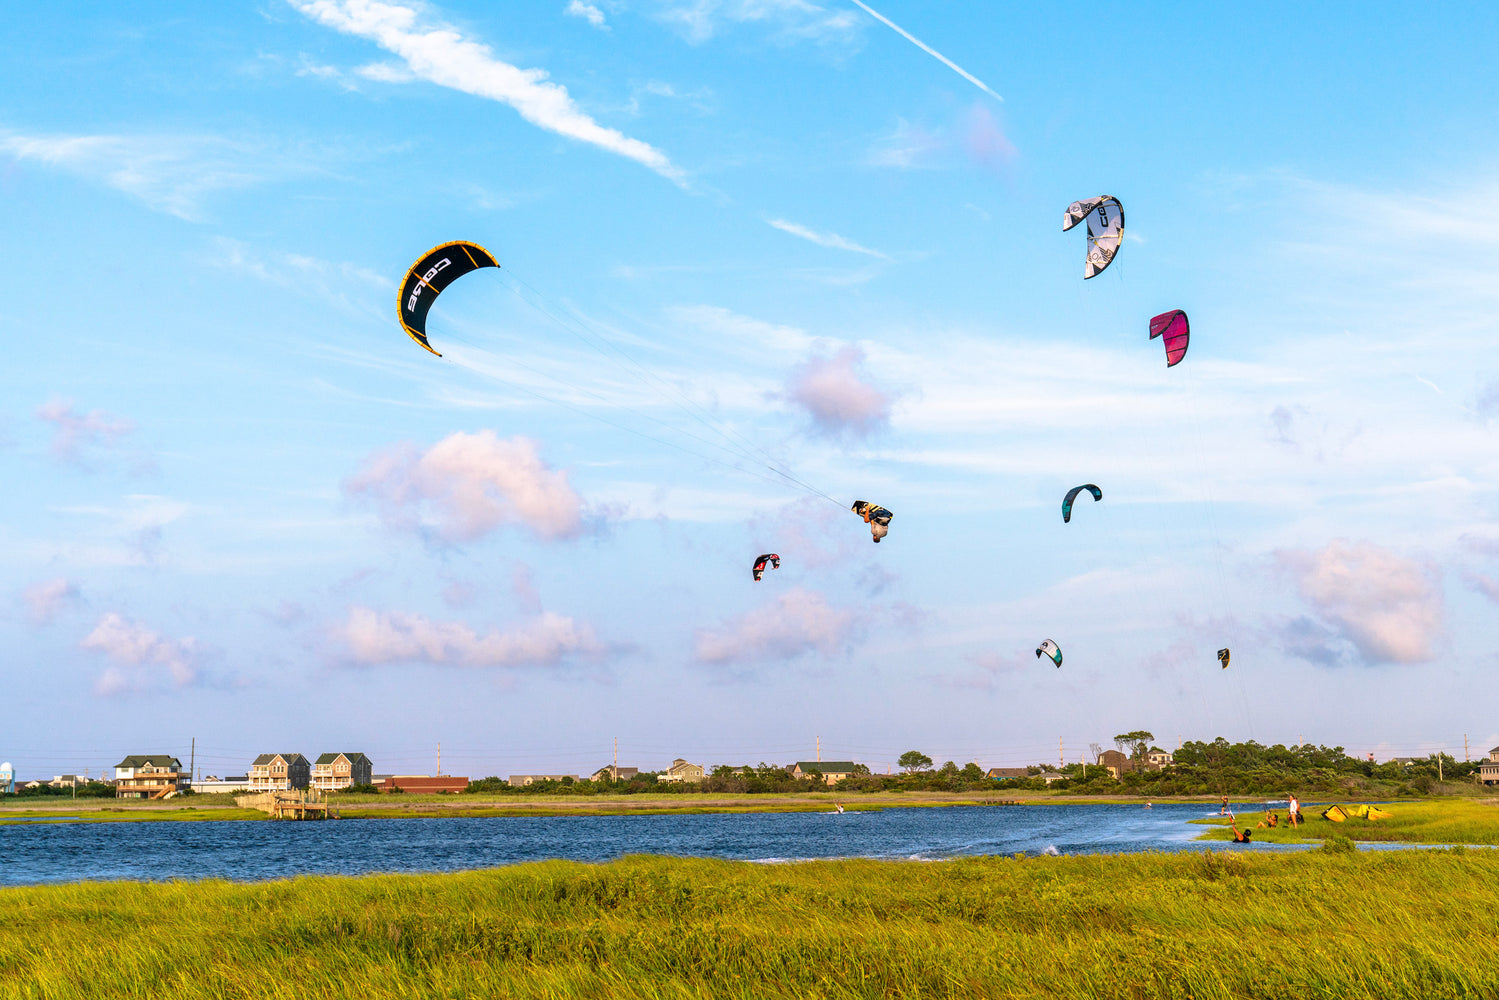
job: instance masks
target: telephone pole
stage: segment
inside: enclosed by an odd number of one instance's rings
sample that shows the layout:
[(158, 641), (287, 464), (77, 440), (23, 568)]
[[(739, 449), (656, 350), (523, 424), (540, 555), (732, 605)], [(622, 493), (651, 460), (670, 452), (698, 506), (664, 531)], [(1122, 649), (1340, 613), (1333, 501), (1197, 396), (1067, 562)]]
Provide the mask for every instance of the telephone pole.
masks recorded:
[(190, 785), (198, 780), (195, 769), (195, 736), (192, 740), (190, 752)]
[(814, 739), (816, 739), (816, 759), (819, 763), (821, 760), (820, 735)]
[(1065, 759), (1063, 747), (1063, 739), (1059, 737), (1059, 770), (1065, 769)]
[(1464, 733), (1464, 741), (1465, 763), (1470, 762), (1469, 751), (1469, 745), (1468, 734)]
[(440, 777), (442, 775), (441, 760), (441, 744), (439, 740), (437, 744), (437, 771), (436, 776)]
[(617, 780), (618, 776), (618, 739), (617, 736), (613, 738), (613, 773), (611, 777)]

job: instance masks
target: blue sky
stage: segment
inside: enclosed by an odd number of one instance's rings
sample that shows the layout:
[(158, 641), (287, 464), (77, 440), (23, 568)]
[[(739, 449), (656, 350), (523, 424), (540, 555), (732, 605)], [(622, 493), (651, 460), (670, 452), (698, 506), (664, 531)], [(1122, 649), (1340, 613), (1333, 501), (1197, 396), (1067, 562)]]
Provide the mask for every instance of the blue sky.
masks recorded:
[[(1494, 745), (1499, 591), (1499, 362), (1494, 361), (1499, 137), (1483, 43), (1499, 40), (1492, 6), (1323, 5), (1238, 12), (1169, 5), (1045, 9), (890, 0), (870, 6), (962, 73), (853, 4), (784, 0), (434, 4), (266, 0), (245, 5), (45, 6), (21, 14), (0, 64), (0, 249), (13, 284), (0, 324), (13, 350), (0, 373), (0, 635), (10, 720), (0, 750), (25, 776), (113, 764), (123, 753), (198, 750), (205, 772), (239, 774), (260, 751), (364, 750), (383, 772), (450, 772), (591, 771), (620, 739), (622, 764), (789, 762), (814, 752), (887, 766), (905, 749), (993, 766), (1053, 760), (1135, 727), (1176, 739), (1314, 740), (1386, 756)], [(487, 246), (502, 263), (445, 291), (428, 324), (437, 359), (402, 334), (393, 304), (404, 269), (430, 246), (461, 237)], [(1127, 239), (1113, 267), (1084, 284), (1082, 232), (1060, 232), (1066, 205), (1102, 193), (1124, 201)], [(1168, 371), (1147, 320), (1173, 307), (1193, 318), (1188, 359)], [(891, 535), (877, 547), (847, 505), (861, 498), (894, 510)], [(1083, 481), (1104, 489), (1061, 524), (1061, 495)], [(784, 563), (755, 585), (749, 563), (772, 550)], [(1033, 656), (1043, 637), (1064, 649), (1060, 672)]]

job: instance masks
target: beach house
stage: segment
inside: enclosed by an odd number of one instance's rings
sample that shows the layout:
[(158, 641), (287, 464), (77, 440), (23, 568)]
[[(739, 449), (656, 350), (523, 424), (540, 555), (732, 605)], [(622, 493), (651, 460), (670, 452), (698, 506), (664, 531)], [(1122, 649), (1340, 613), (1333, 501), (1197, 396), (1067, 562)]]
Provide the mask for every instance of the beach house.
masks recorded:
[(178, 758), (168, 755), (129, 755), (114, 767), (116, 798), (159, 799), (189, 788), (191, 783), (191, 774), (183, 768)]
[(267, 753), (256, 756), (249, 771), (249, 788), (253, 791), (304, 789), (310, 785), (311, 766), (306, 757), (298, 753)]
[(322, 753), (312, 765), (311, 786), (323, 791), (336, 791), (355, 785), (369, 785), (373, 783), (372, 763), (364, 753), (355, 752), (351, 753)]
[(697, 783), (703, 781), (705, 776), (705, 769), (703, 765), (690, 763), (682, 758), (676, 758), (670, 767), (657, 775), (657, 781), (661, 783)]
[(857, 773), (857, 765), (850, 761), (801, 761), (793, 764), (789, 770), (794, 777), (801, 778), (811, 777), (809, 772), (815, 771), (820, 773), (824, 782), (829, 785), (834, 785)]
[(1486, 785), (1499, 784), (1499, 746), (1490, 750), (1486, 761), (1480, 761), (1478, 777), (1479, 781)]

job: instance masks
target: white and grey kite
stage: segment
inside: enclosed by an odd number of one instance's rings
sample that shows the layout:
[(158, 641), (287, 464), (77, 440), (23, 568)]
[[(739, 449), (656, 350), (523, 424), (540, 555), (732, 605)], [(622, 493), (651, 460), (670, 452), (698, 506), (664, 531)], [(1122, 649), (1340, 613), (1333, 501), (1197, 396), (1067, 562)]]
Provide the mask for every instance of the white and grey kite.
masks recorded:
[(1124, 227), (1124, 215), (1121, 203), (1115, 198), (1107, 195), (1072, 203), (1065, 212), (1063, 231), (1068, 231), (1086, 218), (1088, 227), (1088, 248), (1085, 260), (1085, 279), (1092, 278), (1108, 267), (1116, 255), (1121, 244)]

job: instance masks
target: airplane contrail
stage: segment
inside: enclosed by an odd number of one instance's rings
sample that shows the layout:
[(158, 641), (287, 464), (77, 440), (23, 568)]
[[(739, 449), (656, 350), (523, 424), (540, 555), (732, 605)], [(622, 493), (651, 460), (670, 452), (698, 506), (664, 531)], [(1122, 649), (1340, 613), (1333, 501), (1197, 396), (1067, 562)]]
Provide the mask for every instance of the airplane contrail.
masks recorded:
[(850, 1), (873, 17), (886, 25), (927, 53), (932, 56), (999, 101), (1003, 102), (1003, 97), (995, 92), (987, 85), (950, 60), (859, 0)]

